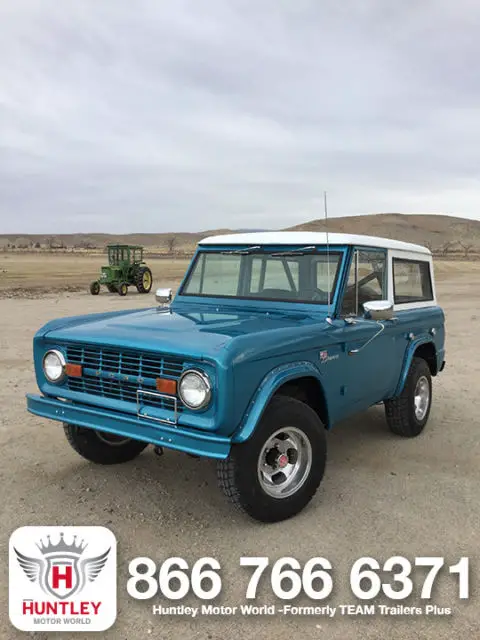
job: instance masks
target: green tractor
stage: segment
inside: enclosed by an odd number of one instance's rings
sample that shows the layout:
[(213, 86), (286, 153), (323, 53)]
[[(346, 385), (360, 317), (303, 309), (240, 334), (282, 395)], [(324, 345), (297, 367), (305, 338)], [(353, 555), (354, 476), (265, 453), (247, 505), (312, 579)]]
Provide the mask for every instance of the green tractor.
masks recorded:
[(108, 256), (108, 266), (102, 266), (100, 279), (91, 283), (89, 292), (93, 295), (98, 295), (100, 291), (100, 286), (105, 285), (109, 292), (118, 292), (122, 297), (127, 294), (129, 285), (135, 285), (139, 293), (149, 293), (152, 287), (152, 273), (149, 267), (143, 262), (143, 247), (116, 244), (107, 246)]

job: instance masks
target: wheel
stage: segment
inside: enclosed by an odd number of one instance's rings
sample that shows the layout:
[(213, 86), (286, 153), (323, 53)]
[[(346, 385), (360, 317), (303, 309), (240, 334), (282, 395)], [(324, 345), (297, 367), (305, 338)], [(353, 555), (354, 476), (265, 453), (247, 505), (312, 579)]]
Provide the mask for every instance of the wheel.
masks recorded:
[(388, 426), (393, 433), (405, 437), (416, 437), (422, 432), (429, 417), (432, 399), (432, 385), (430, 369), (426, 361), (421, 358), (414, 357), (412, 361), (402, 393), (398, 397), (385, 401), (385, 410)]
[(142, 267), (137, 270), (134, 279), (135, 283), (138, 293), (149, 293), (152, 287), (153, 278), (151, 270), (147, 267)]
[(136, 457), (148, 446), (147, 443), (142, 442), (104, 432), (68, 424), (64, 424), (64, 430), (67, 440), (75, 451), (87, 460), (99, 464), (108, 465), (122, 463), (132, 460)]
[(126, 296), (128, 292), (128, 287), (126, 283), (124, 282), (119, 284), (117, 290), (120, 296)]
[(107, 284), (106, 286), (109, 292), (111, 293), (115, 293), (117, 290), (115, 286), (111, 284)]
[(308, 405), (294, 398), (279, 395), (272, 399), (253, 435), (244, 443), (233, 445), (229, 457), (217, 462), (217, 476), (220, 487), (233, 504), (253, 518), (263, 522), (274, 522), (284, 520), (300, 512), (313, 497), (323, 477), (326, 463), (326, 445), (325, 430), (318, 416)]
[(93, 295), (98, 295), (100, 291), (100, 285), (98, 281), (95, 281), (90, 284), (90, 293)]

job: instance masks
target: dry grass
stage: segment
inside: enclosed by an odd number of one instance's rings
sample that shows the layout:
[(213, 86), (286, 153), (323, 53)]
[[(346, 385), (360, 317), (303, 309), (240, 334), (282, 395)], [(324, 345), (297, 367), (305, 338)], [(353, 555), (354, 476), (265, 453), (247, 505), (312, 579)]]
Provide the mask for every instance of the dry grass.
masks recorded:
[[(5, 254), (1, 257), (0, 270), (0, 292), (6, 292), (20, 289), (32, 292), (40, 292), (86, 289), (91, 281), (99, 277), (100, 269), (106, 260), (105, 256), (61, 254)], [(148, 264), (152, 270), (154, 282), (154, 286), (172, 286), (178, 283), (182, 277), (189, 263), (188, 259), (149, 259)]]
[[(105, 263), (105, 256), (92, 255), (52, 254), (5, 254), (1, 257), (0, 268), (0, 295), (10, 292), (38, 293), (86, 290), (90, 282), (98, 277), (101, 265)], [(188, 259), (152, 259), (147, 260), (154, 276), (154, 286), (170, 286), (174, 288), (178, 285), (189, 263)], [(458, 261), (446, 261), (436, 260), (435, 265), (436, 280), (447, 281), (453, 278), (458, 279), (470, 278), (480, 281), (480, 262)]]
[(438, 281), (455, 280), (469, 278), (473, 284), (475, 282), (480, 282), (480, 261), (475, 261), (457, 260), (453, 261), (445, 260), (435, 260), (434, 264), (435, 278)]

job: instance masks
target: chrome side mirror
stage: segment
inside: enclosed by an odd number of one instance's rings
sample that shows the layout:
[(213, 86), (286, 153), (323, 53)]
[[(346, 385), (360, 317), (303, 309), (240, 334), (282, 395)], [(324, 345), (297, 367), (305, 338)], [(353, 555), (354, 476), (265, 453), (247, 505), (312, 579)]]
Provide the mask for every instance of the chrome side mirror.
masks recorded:
[(170, 288), (158, 288), (155, 293), (155, 298), (158, 303), (163, 304), (169, 304), (172, 300), (172, 289)]
[(393, 319), (393, 315), (394, 311), (393, 307), (393, 303), (387, 300), (379, 300), (377, 301), (368, 301), (363, 304), (364, 314), (365, 318), (377, 321), (388, 320)]

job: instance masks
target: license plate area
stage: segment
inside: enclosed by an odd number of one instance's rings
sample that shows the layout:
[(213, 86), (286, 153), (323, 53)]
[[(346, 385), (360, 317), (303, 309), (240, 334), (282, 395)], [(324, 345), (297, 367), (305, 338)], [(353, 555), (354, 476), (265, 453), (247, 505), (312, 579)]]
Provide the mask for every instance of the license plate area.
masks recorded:
[[(137, 416), (141, 418), (145, 418), (172, 425), (177, 425), (178, 419), (178, 402), (177, 397), (156, 392), (142, 390), (138, 389), (136, 394), (137, 406)], [(155, 411), (165, 412), (170, 411), (170, 408), (156, 407), (151, 404), (145, 404), (147, 401), (151, 403), (153, 399), (166, 400), (169, 404), (173, 404), (173, 418), (165, 417), (161, 417), (155, 415)]]

